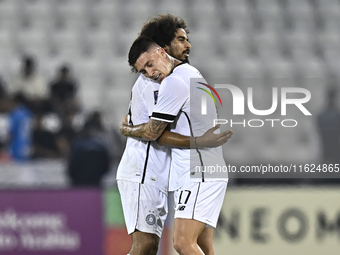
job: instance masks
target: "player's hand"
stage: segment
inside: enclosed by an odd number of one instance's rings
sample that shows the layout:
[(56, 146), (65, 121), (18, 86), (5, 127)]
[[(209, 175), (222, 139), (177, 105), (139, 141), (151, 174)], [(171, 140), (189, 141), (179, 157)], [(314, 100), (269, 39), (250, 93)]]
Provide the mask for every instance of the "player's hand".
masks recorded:
[(126, 135), (126, 129), (128, 125), (129, 127), (128, 118), (128, 113), (124, 118), (122, 122), (122, 124), (120, 128), (121, 135), (122, 133), (125, 137)]
[(122, 124), (123, 125), (129, 125), (128, 120), (128, 113), (124, 118)]
[(202, 148), (206, 147), (208, 148), (217, 147), (222, 145), (228, 141), (232, 136), (234, 134), (232, 130), (228, 130), (218, 134), (215, 134), (214, 131), (218, 129), (221, 126), (219, 125), (214, 126), (216, 127), (211, 128), (205, 132), (202, 136), (196, 138), (196, 141), (197, 147)]

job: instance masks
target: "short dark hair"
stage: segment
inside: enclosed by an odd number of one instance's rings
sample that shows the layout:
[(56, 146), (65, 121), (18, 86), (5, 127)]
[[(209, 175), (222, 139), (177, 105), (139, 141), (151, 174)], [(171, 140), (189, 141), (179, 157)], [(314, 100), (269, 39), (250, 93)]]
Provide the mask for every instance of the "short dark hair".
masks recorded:
[(142, 53), (147, 52), (150, 47), (156, 43), (151, 39), (151, 38), (143, 36), (139, 36), (133, 43), (129, 51), (128, 58), (129, 65), (132, 67), (132, 71), (134, 72), (138, 72), (136, 68), (134, 66), (137, 60), (140, 56)]
[(184, 29), (188, 35), (189, 31), (185, 22), (183, 19), (177, 16), (174, 16), (168, 13), (169, 14), (157, 15), (154, 19), (148, 20), (143, 26), (139, 35), (149, 37), (156, 43), (162, 47), (168, 46), (172, 43), (170, 42), (175, 38), (175, 34), (178, 29)]

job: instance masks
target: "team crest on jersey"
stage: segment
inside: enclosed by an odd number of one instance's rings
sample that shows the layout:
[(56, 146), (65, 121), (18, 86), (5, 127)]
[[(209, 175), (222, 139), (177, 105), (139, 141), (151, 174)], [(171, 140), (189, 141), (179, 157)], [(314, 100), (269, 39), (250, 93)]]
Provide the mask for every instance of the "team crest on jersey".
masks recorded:
[(156, 223), (156, 219), (155, 215), (151, 214), (150, 214), (146, 216), (146, 221), (148, 225), (154, 225)]
[(154, 91), (154, 104), (156, 105), (157, 104), (158, 96), (158, 90), (156, 91)]

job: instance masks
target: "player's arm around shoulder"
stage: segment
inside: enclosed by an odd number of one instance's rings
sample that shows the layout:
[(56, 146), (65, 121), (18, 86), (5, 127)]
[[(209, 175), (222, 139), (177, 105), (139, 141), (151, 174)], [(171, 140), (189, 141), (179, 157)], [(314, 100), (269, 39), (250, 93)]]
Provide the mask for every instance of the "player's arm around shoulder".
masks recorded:
[(124, 135), (128, 137), (131, 137), (140, 138), (147, 141), (154, 141), (161, 136), (161, 135), (165, 129), (168, 124), (167, 122), (160, 121), (158, 120), (150, 119), (148, 123), (146, 123), (138, 125), (128, 125), (127, 115), (124, 119), (120, 129), (120, 132)]
[(233, 134), (232, 130), (223, 131), (225, 132), (215, 134), (214, 131), (218, 129), (221, 125), (218, 125), (212, 128), (211, 128), (205, 132), (202, 136), (196, 137), (192, 137), (186, 136), (171, 132), (167, 130), (163, 133), (157, 141), (160, 145), (173, 147), (185, 149), (208, 148), (217, 147), (222, 145), (228, 141)]

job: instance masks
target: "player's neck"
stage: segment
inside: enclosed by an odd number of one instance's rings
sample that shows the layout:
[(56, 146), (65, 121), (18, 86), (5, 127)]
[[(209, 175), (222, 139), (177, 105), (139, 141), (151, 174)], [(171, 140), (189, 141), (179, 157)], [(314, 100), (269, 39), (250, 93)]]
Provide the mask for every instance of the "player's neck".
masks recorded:
[(183, 62), (176, 59), (172, 58), (172, 70), (180, 64)]

